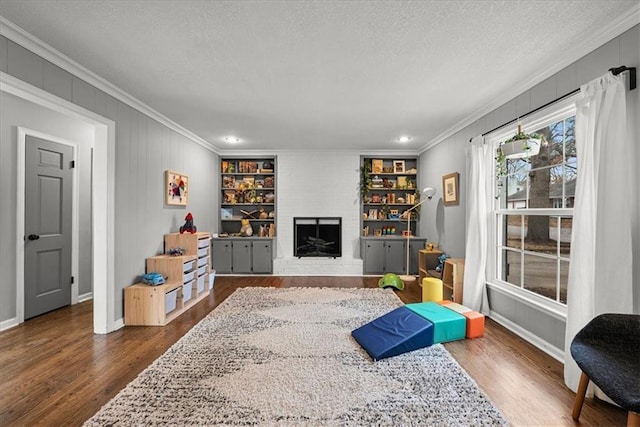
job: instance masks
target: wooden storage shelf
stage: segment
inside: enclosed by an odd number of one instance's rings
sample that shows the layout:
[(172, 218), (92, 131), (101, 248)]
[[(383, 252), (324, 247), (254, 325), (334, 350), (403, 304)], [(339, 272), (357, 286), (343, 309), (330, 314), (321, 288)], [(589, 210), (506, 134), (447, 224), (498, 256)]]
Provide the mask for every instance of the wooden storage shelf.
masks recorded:
[(419, 267), (419, 285), (422, 286), (422, 279), (426, 277), (436, 277), (440, 278), (440, 273), (435, 270), (439, 263), (438, 258), (444, 253), (439, 250), (428, 250), (424, 249), (419, 251), (419, 257), (418, 261)]
[[(165, 250), (179, 247), (185, 249), (186, 255), (177, 256), (167, 255), (160, 255), (147, 258), (146, 263), (146, 272), (159, 272), (166, 277), (166, 283), (155, 286), (139, 283), (125, 288), (125, 325), (164, 326), (209, 295), (210, 290), (211, 258), (211, 237), (209, 232), (198, 232), (193, 234), (189, 233), (175, 233), (164, 235)], [(190, 294), (190, 298), (185, 300), (186, 293)], [(173, 309), (168, 304), (174, 305)]]
[(458, 304), (462, 304), (464, 272), (464, 259), (460, 258), (450, 258), (445, 261), (442, 274), (443, 290), (443, 295), (445, 299), (449, 299)]

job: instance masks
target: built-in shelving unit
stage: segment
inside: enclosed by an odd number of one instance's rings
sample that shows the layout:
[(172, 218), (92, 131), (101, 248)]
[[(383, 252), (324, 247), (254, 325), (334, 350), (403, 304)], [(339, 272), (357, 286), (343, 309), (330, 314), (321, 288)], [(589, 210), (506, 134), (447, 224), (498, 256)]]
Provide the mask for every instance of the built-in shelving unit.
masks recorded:
[(402, 236), (403, 231), (407, 231), (407, 215), (411, 215), (411, 235), (416, 235), (418, 212), (413, 211), (408, 214), (404, 213), (418, 202), (419, 192), (417, 184), (418, 174), (416, 157), (395, 157), (391, 158), (373, 157), (361, 157), (361, 228), (363, 237)]
[(252, 229), (251, 236), (256, 237), (275, 237), (276, 199), (276, 157), (261, 157), (259, 158), (221, 158), (220, 220), (219, 235), (224, 236), (235, 236), (240, 234), (243, 219), (248, 220)]

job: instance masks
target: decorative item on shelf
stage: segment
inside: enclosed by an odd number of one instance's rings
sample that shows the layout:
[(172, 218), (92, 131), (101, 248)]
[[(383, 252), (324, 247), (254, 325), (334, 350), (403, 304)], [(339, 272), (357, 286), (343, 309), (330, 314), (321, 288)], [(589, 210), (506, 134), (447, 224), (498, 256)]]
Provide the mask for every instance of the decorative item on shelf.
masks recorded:
[(236, 187), (235, 179), (234, 176), (227, 176), (223, 177), (223, 188), (228, 188), (232, 189)]
[(383, 179), (376, 175), (371, 179), (370, 189), (371, 188), (375, 189), (378, 188), (384, 188)]
[(369, 226), (365, 226), (363, 229), (363, 237), (368, 237), (369, 235)]
[(150, 272), (152, 273), (147, 273), (142, 276), (141, 281), (146, 284), (153, 286), (155, 286), (160, 285), (165, 283), (165, 278), (161, 273), (155, 272)]
[(167, 254), (171, 256), (181, 256), (185, 254), (185, 249), (180, 247), (176, 247), (174, 248), (170, 248), (167, 250)]
[(436, 266), (435, 270), (438, 272), (442, 272), (443, 267), (445, 262), (447, 258), (450, 258), (445, 254), (444, 253), (438, 257), (439, 264)]
[(390, 204), (395, 204), (396, 202), (395, 193), (389, 192), (391, 193), (387, 193), (387, 202)]
[(399, 210), (397, 209), (390, 209), (389, 212), (389, 216), (388, 214), (389, 219), (391, 219), (395, 220), (400, 218)]
[(269, 161), (265, 161), (262, 163), (262, 167), (261, 172), (264, 173), (273, 173), (274, 169), (274, 167), (273, 162)]
[(405, 212), (407, 219), (407, 223), (406, 236), (403, 230), (403, 236), (407, 237), (406, 248), (406, 274), (399, 277), (404, 281), (414, 281), (416, 276), (410, 275), (410, 269), (409, 271), (410, 263), (410, 248), (411, 228), (410, 226), (411, 222), (411, 212), (414, 211), (425, 202), (433, 198), (437, 191), (434, 187), (427, 187), (422, 190), (422, 194), (426, 197), (424, 200), (420, 201)]
[(256, 219), (254, 215), (254, 214), (258, 212), (258, 210), (248, 211), (244, 210), (240, 210), (240, 211), (243, 215), (243, 220), (254, 219)]
[(229, 204), (236, 204), (237, 202), (236, 196), (236, 192), (234, 191), (225, 191), (224, 194), (224, 203)]
[(418, 174), (417, 173), (417, 169), (415, 167), (411, 167), (413, 168), (407, 169), (406, 173), (412, 175)]
[(264, 188), (270, 189), (274, 188), (274, 178), (272, 177), (265, 177), (264, 180)]
[(265, 208), (260, 208), (259, 213), (259, 218), (262, 219), (267, 219), (268, 217), (268, 213), (263, 209)]
[(253, 235), (253, 230), (250, 223), (249, 219), (242, 219), (241, 221), (240, 236), (245, 237), (249, 237)]
[(407, 177), (405, 176), (398, 176), (397, 179), (397, 188), (400, 189), (406, 189), (407, 187)]
[(275, 211), (270, 211), (268, 215), (268, 216), (270, 219), (274, 219), (275, 217)]
[(193, 218), (192, 214), (189, 212), (185, 217), (185, 224), (179, 228), (180, 234), (187, 232), (188, 232), (192, 234), (195, 234), (198, 228), (194, 225)]
[(378, 194), (372, 194), (371, 199), (371, 203), (381, 203), (381, 196)]
[(275, 199), (275, 194), (270, 192), (265, 195), (263, 202), (266, 203), (274, 203)]
[(227, 208), (221, 208), (221, 219), (225, 220), (229, 220), (230, 219), (233, 217), (233, 209)]
[(393, 160), (393, 173), (397, 173), (395, 174), (401, 173), (405, 173), (405, 161), (403, 160)]
[(383, 173), (383, 160), (381, 159), (372, 159), (371, 162), (372, 167), (371, 168), (371, 172), (375, 174), (378, 174)]

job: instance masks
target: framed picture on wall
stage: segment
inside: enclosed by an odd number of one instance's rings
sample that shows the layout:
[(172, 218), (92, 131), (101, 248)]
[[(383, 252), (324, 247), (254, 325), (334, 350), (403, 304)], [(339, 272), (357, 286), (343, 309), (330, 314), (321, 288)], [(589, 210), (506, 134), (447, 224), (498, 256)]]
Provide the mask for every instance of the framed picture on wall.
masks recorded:
[(168, 170), (165, 173), (165, 201), (167, 205), (187, 206), (188, 202), (189, 188), (189, 180), (187, 175)]
[(442, 180), (443, 186), (443, 205), (448, 206), (455, 205), (459, 205), (459, 173), (455, 172), (443, 176)]

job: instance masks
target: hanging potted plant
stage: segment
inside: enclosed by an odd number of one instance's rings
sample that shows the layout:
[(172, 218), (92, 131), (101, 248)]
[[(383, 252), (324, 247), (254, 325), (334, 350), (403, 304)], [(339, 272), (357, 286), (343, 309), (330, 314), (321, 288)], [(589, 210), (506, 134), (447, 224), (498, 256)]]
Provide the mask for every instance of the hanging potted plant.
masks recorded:
[(505, 159), (526, 158), (538, 154), (540, 148), (541, 136), (536, 134), (527, 134), (522, 132), (520, 124), (518, 126), (516, 134), (512, 137), (502, 142), (499, 147), (500, 150)]
[(527, 134), (521, 131), (521, 125), (518, 125), (516, 134), (512, 137), (500, 143), (496, 151), (496, 172), (495, 176), (497, 181), (496, 198), (500, 198), (505, 183), (506, 175), (508, 174), (507, 165), (507, 159), (522, 159), (537, 155), (539, 152), (542, 140), (542, 136), (535, 134)]

